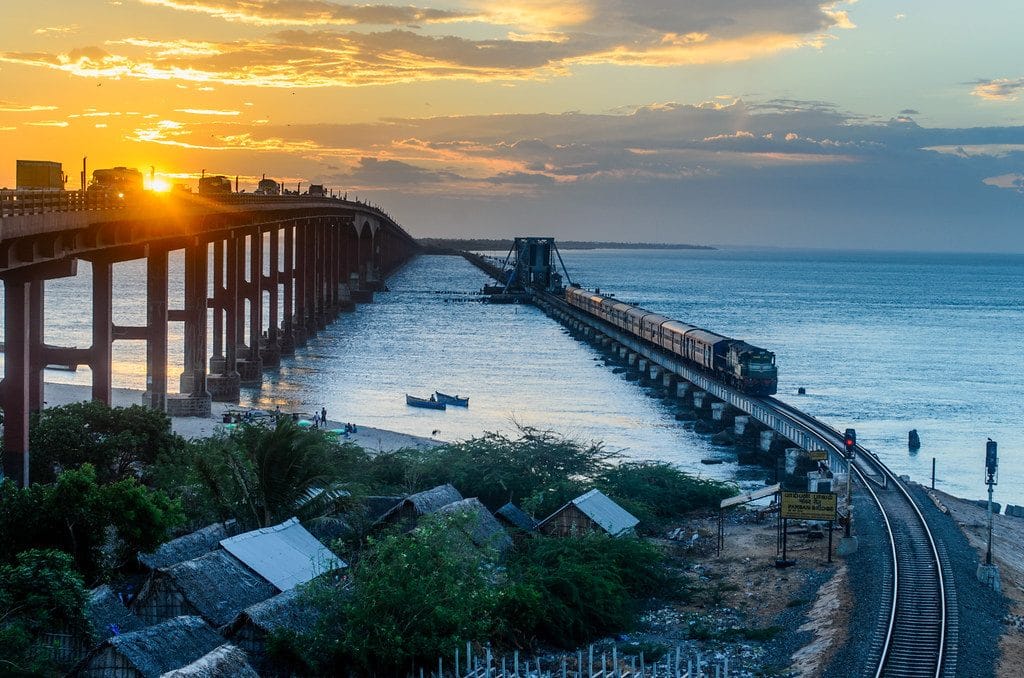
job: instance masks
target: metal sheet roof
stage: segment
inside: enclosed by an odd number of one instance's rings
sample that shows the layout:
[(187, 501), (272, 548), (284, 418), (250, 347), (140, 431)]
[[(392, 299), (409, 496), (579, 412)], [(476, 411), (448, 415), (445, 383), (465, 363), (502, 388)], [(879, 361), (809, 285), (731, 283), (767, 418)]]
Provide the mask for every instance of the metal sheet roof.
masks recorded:
[(687, 335), (687, 337), (695, 339), (697, 341), (713, 345), (719, 342), (727, 339), (727, 337), (702, 329), (693, 329)]
[(297, 518), (292, 518), (278, 525), (249, 532), (220, 541), (222, 547), (280, 590), (287, 591), (327, 571), (347, 567), (346, 563), (336, 556), (302, 527)]
[(698, 328), (693, 327), (695, 326), (688, 325), (679, 321), (672, 320), (667, 322), (662, 325), (664, 331), (674, 334), (681, 335)]
[(611, 535), (616, 536), (635, 527), (640, 521), (612, 500), (598, 489), (594, 489), (571, 501), (577, 508)]

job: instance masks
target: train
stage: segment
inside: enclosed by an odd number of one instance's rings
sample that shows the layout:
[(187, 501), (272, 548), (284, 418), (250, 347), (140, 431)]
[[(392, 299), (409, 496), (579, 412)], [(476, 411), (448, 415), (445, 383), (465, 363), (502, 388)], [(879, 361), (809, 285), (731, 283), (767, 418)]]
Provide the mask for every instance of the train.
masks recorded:
[(714, 378), (752, 396), (770, 396), (777, 392), (778, 376), (774, 353), (741, 340), (728, 337), (657, 314), (642, 308), (625, 303), (611, 297), (573, 285), (565, 288), (565, 301), (570, 305), (660, 348), (670, 354), (700, 368)]

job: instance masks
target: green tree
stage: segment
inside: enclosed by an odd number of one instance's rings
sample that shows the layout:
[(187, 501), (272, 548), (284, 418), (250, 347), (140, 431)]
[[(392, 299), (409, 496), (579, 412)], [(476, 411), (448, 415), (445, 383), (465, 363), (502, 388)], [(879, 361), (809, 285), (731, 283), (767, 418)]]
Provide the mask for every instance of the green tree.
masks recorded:
[(96, 400), (45, 409), (33, 417), (30, 432), (30, 477), (33, 482), (52, 482), (61, 471), (78, 468), (87, 463), (95, 466), (98, 482), (107, 483), (131, 476), (141, 476), (162, 455), (182, 448), (183, 440), (171, 431), (171, 423), (166, 414), (140, 405), (112, 408)]
[(528, 645), (538, 641), (570, 648), (607, 633), (629, 630), (635, 623), (641, 600), (656, 593), (663, 595), (672, 590), (675, 581), (664, 571), (662, 554), (647, 542), (633, 538), (614, 539), (603, 535), (592, 535), (575, 538), (551, 538), (538, 535), (524, 543), (507, 566), (507, 584), (501, 592), (497, 615), (501, 620), (500, 630), (509, 641), (518, 645)]
[(408, 535), (391, 534), (373, 541), (353, 570), (353, 588), (350, 596), (342, 598), (334, 587), (322, 587), (310, 595), (323, 615), (310, 641), (314, 656), (324, 657), (331, 666), (320, 667), (326, 671), (336, 671), (346, 664), (364, 672), (395, 675), (415, 662), (422, 664), (434, 662), (439, 655), (449, 655), (468, 641), (487, 641), (491, 632), (497, 593), (489, 576), (493, 568), (489, 555), (472, 548), (457, 525), (459, 517), (449, 517), (426, 522)]
[(314, 519), (335, 511), (348, 500), (344, 458), (337, 454), (338, 448), (320, 432), (304, 430), (286, 417), (279, 417), (272, 427), (246, 423), (231, 434), (210, 440), (194, 448), (190, 458), (196, 478), (220, 513), (222, 518), (234, 517), (246, 525), (265, 527), (295, 515), (304, 521)]
[(7, 676), (52, 675), (60, 673), (43, 643), (43, 633), (68, 631), (89, 634), (89, 628), (84, 616), (87, 595), (81, 576), (72, 568), (72, 559), (68, 554), (54, 550), (29, 550), (18, 554), (14, 563), (0, 565), (0, 674)]
[(34, 548), (63, 550), (72, 556), (76, 567), (91, 584), (108, 572), (125, 564), (139, 551), (151, 551), (166, 539), (170, 529), (182, 522), (181, 506), (161, 492), (150, 490), (133, 479), (102, 485), (97, 482), (96, 473), (91, 465), (85, 464), (80, 469), (62, 472), (52, 484), (36, 483), (22, 490), (9, 481), (0, 482), (0, 561), (13, 562), (17, 553)]

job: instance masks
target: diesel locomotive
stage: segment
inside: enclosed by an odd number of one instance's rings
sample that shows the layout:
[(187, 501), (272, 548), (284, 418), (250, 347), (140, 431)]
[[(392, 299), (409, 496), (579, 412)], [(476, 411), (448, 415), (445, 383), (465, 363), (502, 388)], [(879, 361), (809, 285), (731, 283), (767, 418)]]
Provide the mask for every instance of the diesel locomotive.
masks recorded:
[(681, 358), (713, 375), (717, 379), (751, 395), (760, 396), (774, 395), (777, 390), (777, 372), (774, 353), (747, 343), (692, 326), (594, 292), (575, 286), (568, 286), (564, 292), (567, 303), (620, 329), (655, 345), (676, 357)]

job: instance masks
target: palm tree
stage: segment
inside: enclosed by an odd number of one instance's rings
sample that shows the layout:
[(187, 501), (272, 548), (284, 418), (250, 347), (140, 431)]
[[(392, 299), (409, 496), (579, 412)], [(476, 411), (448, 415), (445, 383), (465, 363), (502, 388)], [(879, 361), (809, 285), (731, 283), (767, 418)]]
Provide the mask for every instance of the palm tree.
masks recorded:
[(333, 444), (320, 432), (303, 430), (288, 417), (279, 417), (273, 426), (243, 424), (230, 435), (217, 439), (195, 458), (194, 463), (200, 478), (224, 513), (232, 515), (244, 523), (260, 527), (272, 525), (295, 515), (305, 522), (333, 513), (349, 496), (342, 478), (343, 470)]

